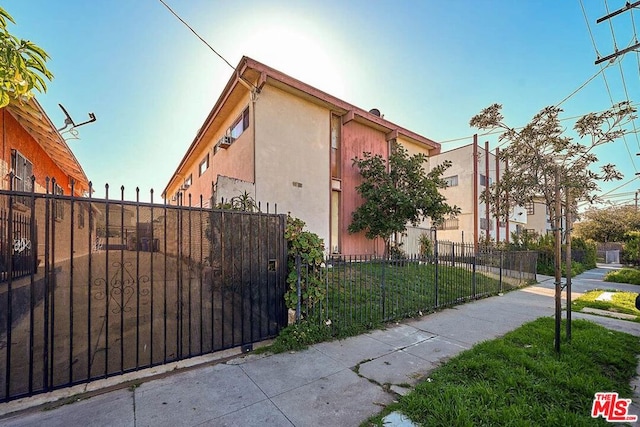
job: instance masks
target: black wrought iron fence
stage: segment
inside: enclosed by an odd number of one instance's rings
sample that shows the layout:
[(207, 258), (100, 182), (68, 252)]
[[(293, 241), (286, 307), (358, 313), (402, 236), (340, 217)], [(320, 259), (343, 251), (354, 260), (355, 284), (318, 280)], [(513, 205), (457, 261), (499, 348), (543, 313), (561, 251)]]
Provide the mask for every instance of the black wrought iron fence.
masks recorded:
[[(34, 261), (34, 251), (37, 246), (36, 233), (36, 225), (35, 220), (33, 220), (21, 210), (16, 210), (11, 206), (8, 208), (0, 208), (0, 282), (7, 281), (10, 277), (16, 279), (33, 273), (37, 267)], [(11, 205), (18, 205), (17, 200)]]
[[(308, 282), (308, 274), (318, 274), (324, 285), (322, 300), (301, 306), (301, 311), (308, 320), (329, 324), (337, 328), (372, 325), (413, 316), (440, 308), (496, 294), (535, 281), (537, 252), (531, 251), (506, 251), (495, 249), (485, 249), (476, 253), (472, 244), (437, 242), (432, 253), (420, 256), (415, 255), (401, 258), (380, 258), (372, 256), (356, 256), (327, 259), (324, 267), (314, 273), (305, 265), (298, 266), (301, 286)], [(305, 295), (302, 288), (300, 294)]]
[(29, 207), (17, 221), (0, 217), (0, 255), (5, 264), (24, 252), (11, 240), (8, 225), (39, 226), (32, 237), (26, 264), (34, 267), (22, 278), (6, 273), (0, 285), (0, 385), (0, 402), (233, 347), (244, 346), (275, 336), (287, 321), (284, 299), (286, 271), (286, 243), (284, 237), (285, 215), (254, 213), (152, 203), (141, 203), (137, 192), (136, 201), (125, 201), (123, 187), (117, 199), (110, 199), (107, 185), (104, 199), (71, 197), (63, 195), (0, 191), (0, 208), (13, 209), (15, 196), (30, 199)]

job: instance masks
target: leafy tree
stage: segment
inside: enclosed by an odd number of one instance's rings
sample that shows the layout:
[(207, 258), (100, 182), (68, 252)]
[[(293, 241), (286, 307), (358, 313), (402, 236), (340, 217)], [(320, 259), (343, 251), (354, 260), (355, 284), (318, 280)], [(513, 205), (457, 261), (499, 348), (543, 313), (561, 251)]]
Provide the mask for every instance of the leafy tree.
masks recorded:
[(381, 155), (364, 152), (362, 158), (357, 157), (353, 158), (353, 165), (358, 167), (363, 182), (355, 188), (365, 201), (352, 213), (352, 221), (348, 228), (349, 233), (364, 231), (367, 238), (372, 239), (380, 237), (385, 241), (385, 250), (389, 253), (389, 242), (392, 234), (404, 232), (408, 223), (416, 225), (428, 217), (437, 222), (449, 214), (457, 214), (460, 209), (448, 205), (445, 198), (438, 190), (447, 186), (446, 182), (441, 178), (443, 173), (452, 163), (446, 162), (427, 172), (423, 169), (428, 157), (422, 153), (410, 155), (402, 145), (393, 142), (388, 165)]
[[(597, 201), (598, 182), (622, 179), (622, 175), (613, 164), (607, 164), (596, 170), (594, 166), (598, 159), (592, 152), (594, 148), (613, 141), (625, 134), (624, 126), (634, 118), (635, 110), (629, 102), (622, 102), (603, 112), (587, 114), (576, 121), (573, 127), (580, 140), (574, 141), (572, 137), (564, 135), (565, 128), (560, 122), (559, 116), (562, 111), (559, 107), (551, 106), (545, 108), (535, 115), (530, 123), (519, 130), (504, 124), (501, 105), (495, 104), (484, 109), (470, 120), (470, 125), (481, 130), (500, 129), (504, 131), (499, 137), (500, 141), (510, 143), (499, 155), (501, 161), (508, 161), (508, 167), (498, 183), (492, 184), (489, 196), (489, 201), (495, 212), (497, 205), (499, 210), (497, 214), (502, 218), (506, 218), (513, 207), (533, 202), (535, 197), (543, 197), (551, 219), (556, 218), (555, 202), (556, 198), (555, 192), (556, 176), (561, 190), (560, 195), (562, 203), (566, 200), (565, 191), (569, 191), (573, 204), (569, 207), (576, 215), (576, 204), (580, 201)], [(487, 198), (483, 192), (481, 199)]]
[(599, 242), (622, 242), (626, 234), (632, 231), (640, 231), (640, 213), (633, 206), (616, 206), (602, 209), (592, 208), (581, 214), (582, 221), (574, 225), (574, 230), (576, 235)]
[(33, 88), (41, 92), (46, 92), (46, 80), (50, 80), (54, 77), (51, 72), (47, 69), (45, 64), (49, 57), (45, 51), (30, 41), (20, 39), (9, 33), (7, 26), (9, 22), (16, 24), (10, 14), (0, 7), (0, 108), (7, 106), (12, 101), (22, 101), (31, 97)]
[(640, 231), (631, 231), (627, 233), (626, 232), (623, 239), (625, 243), (624, 248), (621, 255), (622, 260), (625, 264), (640, 265)]

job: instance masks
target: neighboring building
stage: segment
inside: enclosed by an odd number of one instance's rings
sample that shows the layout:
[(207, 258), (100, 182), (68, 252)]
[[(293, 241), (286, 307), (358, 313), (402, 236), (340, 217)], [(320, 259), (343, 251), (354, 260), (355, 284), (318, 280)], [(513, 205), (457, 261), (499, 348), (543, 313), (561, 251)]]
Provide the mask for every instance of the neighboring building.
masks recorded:
[(452, 166), (444, 172), (443, 178), (447, 181), (449, 187), (441, 191), (449, 204), (458, 206), (462, 211), (459, 215), (446, 220), (438, 226), (438, 239), (442, 240), (461, 241), (477, 243), (481, 241), (508, 241), (512, 233), (517, 233), (527, 228), (528, 215), (524, 208), (515, 208), (506, 221), (499, 221), (492, 212), (491, 206), (487, 217), (487, 205), (479, 200), (481, 193), (487, 190), (487, 186), (499, 180), (505, 169), (504, 162), (496, 162), (496, 155), (480, 147), (475, 140), (474, 143), (444, 152), (433, 157), (430, 162), (432, 167), (451, 160)]
[(247, 57), (243, 57), (219, 98), (167, 184), (162, 196), (170, 203), (209, 206), (246, 192), (258, 201), (276, 203), (278, 212), (291, 214), (305, 221), (309, 229), (322, 237), (328, 250), (333, 253), (350, 254), (382, 253), (383, 243), (368, 241), (362, 232), (352, 236), (347, 230), (353, 212), (362, 202), (355, 188), (360, 181), (359, 171), (352, 166), (352, 159), (366, 151), (388, 158), (390, 143), (396, 141), (404, 146), (411, 154), (421, 152), (430, 157), (440, 152), (440, 144), (399, 126), (383, 118), (377, 110), (366, 111)]
[[(89, 193), (89, 182), (80, 164), (65, 141), (34, 97), (28, 101), (12, 103), (0, 110), (0, 132), (2, 136), (0, 151), (0, 190), (43, 193), (47, 192), (47, 178), (49, 178), (48, 191), (51, 194), (71, 196), (73, 182), (73, 195), (79, 198)], [(5, 242), (12, 242), (15, 247), (18, 241), (24, 247), (32, 248), (32, 240), (37, 241), (37, 258), (44, 257), (45, 227), (45, 208), (41, 198), (36, 198), (36, 206), (31, 207), (31, 198), (27, 196), (14, 196), (12, 210), (21, 220), (14, 219), (14, 230), (7, 230), (9, 197), (3, 196), (0, 201), (0, 273), (6, 269), (8, 246)], [(74, 206), (74, 219), (72, 223), (70, 205), (64, 200), (55, 200), (51, 207), (51, 214), (57, 225), (55, 229), (56, 249), (59, 259), (71, 257), (71, 236), (74, 236), (74, 256), (88, 253), (90, 245), (86, 234), (93, 224), (88, 224), (88, 213), (91, 208), (91, 203), (78, 201)], [(36, 225), (36, 236), (30, 236), (30, 225), (35, 219)], [(70, 235), (72, 224), (76, 233)], [(32, 175), (36, 179), (32, 188)], [(13, 182), (9, 179), (13, 172)]]
[(0, 152), (0, 173), (3, 178), (0, 187), (2, 189), (10, 189), (9, 172), (13, 171), (15, 175), (12, 189), (20, 191), (31, 191), (31, 175), (35, 176), (35, 192), (43, 194), (46, 190), (46, 178), (55, 179), (55, 187), (50, 188), (50, 192), (58, 194), (71, 195), (71, 182), (74, 181), (74, 195), (79, 196), (86, 194), (89, 188), (89, 182), (81, 166), (69, 147), (34, 97), (30, 101), (23, 103), (13, 103), (4, 108), (0, 109), (1, 120), (0, 125), (2, 132), (2, 148)]
[(553, 228), (549, 216), (548, 210), (543, 198), (535, 198), (533, 202), (525, 206), (527, 213), (527, 221), (526, 228), (528, 231), (532, 231), (541, 236), (543, 236), (551, 232)]

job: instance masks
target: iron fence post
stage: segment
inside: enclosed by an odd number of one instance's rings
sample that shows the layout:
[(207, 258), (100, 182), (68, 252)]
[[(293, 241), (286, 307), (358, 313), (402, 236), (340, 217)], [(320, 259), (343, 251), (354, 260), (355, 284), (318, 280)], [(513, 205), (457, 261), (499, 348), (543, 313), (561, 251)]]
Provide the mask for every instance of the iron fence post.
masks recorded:
[(476, 257), (475, 254), (473, 258), (472, 269), (472, 294), (474, 299), (476, 298), (477, 294), (477, 266)]
[(499, 278), (499, 292), (503, 293), (503, 259), (504, 251), (502, 250), (500, 250), (500, 259)]
[(381, 287), (381, 293), (382, 315), (382, 321), (386, 320), (386, 312), (385, 308), (386, 304), (385, 280), (385, 273), (386, 265), (388, 257), (384, 256), (382, 262)]
[(295, 262), (296, 266), (297, 282), (297, 297), (296, 312), (295, 317), (296, 323), (300, 323), (301, 309), (301, 259), (300, 254), (296, 254)]
[(433, 240), (434, 244), (434, 254), (435, 276), (435, 307), (439, 306), (439, 270), (438, 266), (439, 262), (438, 258), (439, 258), (438, 244), (437, 235), (437, 227), (432, 227)]

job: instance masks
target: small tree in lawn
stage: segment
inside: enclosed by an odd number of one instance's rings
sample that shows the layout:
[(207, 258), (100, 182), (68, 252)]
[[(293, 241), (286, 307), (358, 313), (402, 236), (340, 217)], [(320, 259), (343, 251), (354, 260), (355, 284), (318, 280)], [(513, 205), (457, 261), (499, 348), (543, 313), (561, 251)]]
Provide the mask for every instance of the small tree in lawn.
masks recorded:
[[(601, 113), (590, 113), (577, 120), (574, 126), (579, 142), (566, 135), (558, 117), (562, 110), (557, 106), (546, 107), (534, 116), (531, 122), (519, 130), (504, 124), (501, 105), (495, 104), (486, 108), (471, 119), (470, 125), (482, 130), (503, 129), (499, 140), (510, 143), (500, 154), (500, 160), (508, 161), (508, 167), (498, 183), (492, 184), (488, 198), (483, 194), (481, 200), (488, 199), (495, 213), (495, 207), (499, 206), (498, 217), (505, 218), (514, 206), (523, 206), (539, 197), (543, 198), (550, 218), (556, 229), (555, 250), (555, 350), (560, 352), (561, 306), (561, 287), (560, 222), (562, 203), (575, 219), (578, 201), (595, 201), (599, 181), (619, 180), (623, 177), (612, 164), (606, 164), (597, 169), (593, 166), (598, 160), (592, 151), (595, 147), (612, 142), (625, 134), (624, 126), (634, 118), (635, 109), (627, 102), (623, 102)], [(567, 340), (571, 337), (570, 303), (567, 307)], [(572, 226), (570, 222), (566, 227), (570, 230)], [(571, 272), (567, 267), (568, 278)], [(567, 293), (572, 289), (568, 285)]]
[(417, 226), (424, 218), (430, 218), (437, 222), (449, 214), (457, 214), (460, 209), (447, 205), (445, 197), (437, 190), (448, 187), (446, 183), (441, 177), (445, 170), (451, 166), (450, 162), (442, 163), (427, 173), (423, 167), (428, 157), (422, 153), (410, 155), (402, 145), (393, 142), (388, 164), (380, 154), (373, 155), (369, 152), (363, 153), (363, 158), (355, 157), (352, 164), (359, 169), (363, 182), (355, 188), (365, 201), (352, 213), (352, 221), (348, 228), (349, 233), (365, 232), (366, 237), (370, 239), (380, 238), (384, 240), (386, 254), (390, 249), (390, 239), (394, 233), (401, 233), (405, 231), (408, 223)]
[(49, 59), (47, 53), (32, 42), (18, 38), (9, 33), (7, 26), (9, 21), (15, 24), (13, 18), (0, 6), (0, 108), (7, 106), (10, 102), (16, 100), (20, 102), (31, 97), (33, 88), (41, 92), (46, 92), (46, 84), (45, 79), (51, 80), (53, 76), (44, 63)]
[[(593, 166), (599, 161), (592, 151), (596, 147), (614, 141), (625, 134), (623, 127), (633, 118), (634, 108), (626, 101), (600, 113), (590, 113), (575, 121), (574, 129), (580, 140), (576, 141), (571, 137), (564, 135), (565, 128), (561, 125), (559, 116), (562, 111), (558, 106), (546, 107), (534, 116), (531, 122), (519, 130), (505, 124), (501, 112), (502, 106), (498, 104), (491, 105), (472, 118), (469, 124), (481, 130), (500, 129), (504, 131), (499, 137), (499, 141), (510, 143), (499, 155), (500, 160), (508, 162), (508, 168), (501, 177), (500, 181), (491, 185), (489, 195), (489, 202), (495, 213), (505, 219), (515, 206), (524, 206), (538, 197), (543, 197), (550, 218), (554, 218), (561, 213), (556, 213), (555, 204), (556, 199), (555, 184), (558, 175), (561, 201), (566, 202), (566, 191), (569, 191), (573, 203), (569, 208), (575, 213), (577, 203), (581, 201), (593, 202), (597, 200), (598, 182), (623, 179), (620, 173), (613, 164), (602, 165), (598, 170)], [(483, 193), (480, 199), (485, 200), (487, 194)]]

